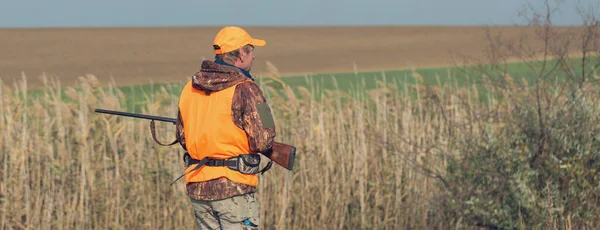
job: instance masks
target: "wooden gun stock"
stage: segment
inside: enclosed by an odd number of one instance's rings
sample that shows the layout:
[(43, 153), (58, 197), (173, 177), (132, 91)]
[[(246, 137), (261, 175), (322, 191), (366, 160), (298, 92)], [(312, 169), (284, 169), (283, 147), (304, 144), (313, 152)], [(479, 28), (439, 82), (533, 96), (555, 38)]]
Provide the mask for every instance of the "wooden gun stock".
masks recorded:
[(291, 171), (293, 169), (295, 157), (296, 149), (294, 146), (289, 145), (277, 142), (274, 142), (272, 147), (271, 150), (270, 150), (262, 154), (267, 157), (279, 165)]

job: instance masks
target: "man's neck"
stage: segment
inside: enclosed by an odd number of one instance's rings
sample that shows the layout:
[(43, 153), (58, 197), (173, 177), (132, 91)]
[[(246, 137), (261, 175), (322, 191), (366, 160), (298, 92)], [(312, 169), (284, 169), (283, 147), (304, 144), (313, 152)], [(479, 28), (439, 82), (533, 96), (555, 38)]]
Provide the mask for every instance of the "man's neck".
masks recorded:
[(232, 64), (226, 62), (222, 60), (217, 60), (214, 62), (221, 65), (225, 65), (234, 67), (238, 69), (247, 77), (254, 81), (254, 79), (248, 71)]

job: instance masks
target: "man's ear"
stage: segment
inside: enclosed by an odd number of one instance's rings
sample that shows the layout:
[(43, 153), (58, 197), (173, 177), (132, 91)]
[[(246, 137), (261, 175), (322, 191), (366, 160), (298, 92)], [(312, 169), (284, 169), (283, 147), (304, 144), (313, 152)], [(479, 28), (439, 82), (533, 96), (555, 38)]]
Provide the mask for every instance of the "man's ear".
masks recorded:
[(239, 57), (240, 61), (244, 62), (243, 61), (243, 57), (247, 55), (249, 53), (246, 53), (243, 47), (238, 49), (239, 53)]

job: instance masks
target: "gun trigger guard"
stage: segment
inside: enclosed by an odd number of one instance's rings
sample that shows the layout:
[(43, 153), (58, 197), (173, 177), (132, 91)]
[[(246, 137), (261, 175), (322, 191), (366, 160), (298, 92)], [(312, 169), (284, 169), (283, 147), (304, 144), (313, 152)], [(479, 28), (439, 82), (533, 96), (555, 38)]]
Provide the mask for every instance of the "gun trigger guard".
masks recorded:
[(176, 140), (169, 144), (164, 144), (158, 141), (156, 137), (155, 128), (155, 124), (154, 120), (151, 120), (150, 126), (151, 130), (152, 138), (153, 136), (154, 141), (160, 145), (165, 146), (170, 146), (175, 144), (178, 143), (178, 140)]

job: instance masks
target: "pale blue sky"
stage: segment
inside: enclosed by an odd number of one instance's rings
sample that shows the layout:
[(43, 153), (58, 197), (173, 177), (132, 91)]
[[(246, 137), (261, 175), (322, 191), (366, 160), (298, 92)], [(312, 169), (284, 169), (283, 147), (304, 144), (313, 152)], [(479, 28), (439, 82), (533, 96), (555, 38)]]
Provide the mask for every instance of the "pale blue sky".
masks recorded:
[[(242, 26), (255, 25), (277, 26), (298, 25), (510, 25), (523, 22), (516, 14), (528, 2), (524, 0), (370, 0), (340, 0), (171, 0), (98, 0), (94, 1), (78, 0), (0, 0), (0, 27), (47, 27), (130, 26), (180, 26), (213, 25), (217, 26), (234, 24)], [(562, 10), (554, 18), (556, 25), (567, 25), (578, 24), (582, 21), (572, 6), (576, 0), (567, 0)], [(598, 0), (580, 0), (587, 4), (592, 3), (599, 7)], [(528, 0), (539, 5), (543, 0)]]

